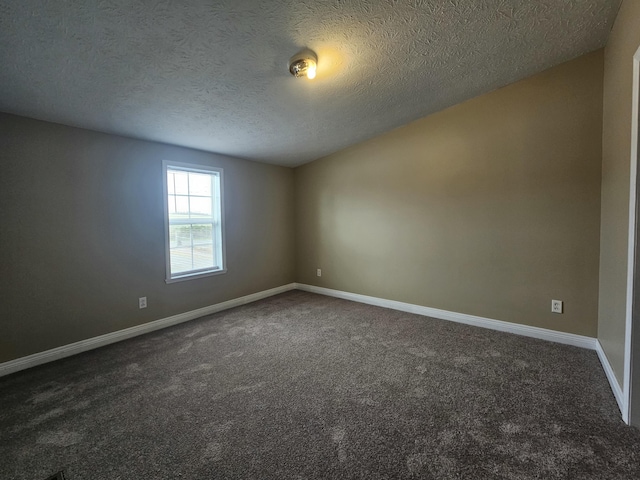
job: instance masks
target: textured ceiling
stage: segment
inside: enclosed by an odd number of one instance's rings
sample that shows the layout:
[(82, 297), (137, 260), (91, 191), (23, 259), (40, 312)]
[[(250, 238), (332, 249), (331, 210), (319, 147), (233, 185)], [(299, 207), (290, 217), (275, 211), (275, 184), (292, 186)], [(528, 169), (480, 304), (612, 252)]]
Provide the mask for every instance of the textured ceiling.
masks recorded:
[[(523, 78), (551, 66), (604, 46), (621, 0), (403, 0), (369, 1), (341, 0), (66, 0), (0, 0), (0, 111), (112, 133), (192, 147), (282, 165), (297, 166), (449, 106)], [(318, 52), (318, 74), (315, 80), (293, 78), (287, 70), (288, 59), (304, 46)]]

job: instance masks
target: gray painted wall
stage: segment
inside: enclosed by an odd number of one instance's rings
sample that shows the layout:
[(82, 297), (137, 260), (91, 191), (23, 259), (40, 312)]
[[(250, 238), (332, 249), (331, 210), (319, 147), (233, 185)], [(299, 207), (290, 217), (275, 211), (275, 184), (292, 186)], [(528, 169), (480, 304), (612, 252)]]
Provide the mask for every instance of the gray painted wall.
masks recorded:
[[(0, 113), (0, 266), (0, 363), (5, 361), (289, 283), (294, 281), (293, 173), (291, 169), (226, 157), (204, 152), (98, 133)], [(224, 167), (227, 258), (228, 274), (166, 285), (162, 179), (163, 159)], [(139, 296), (147, 296), (149, 307), (143, 310), (138, 309)]]

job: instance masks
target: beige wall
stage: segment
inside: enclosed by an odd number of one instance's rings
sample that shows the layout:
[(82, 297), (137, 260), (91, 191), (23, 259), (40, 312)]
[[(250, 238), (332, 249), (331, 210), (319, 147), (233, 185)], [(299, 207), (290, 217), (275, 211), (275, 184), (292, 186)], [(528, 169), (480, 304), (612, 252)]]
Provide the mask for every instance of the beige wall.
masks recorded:
[(609, 38), (605, 53), (603, 109), (603, 134), (601, 235), (598, 337), (621, 385), (624, 368), (624, 350), (629, 201), (631, 122), (633, 65), (633, 56), (640, 45), (640, 1), (624, 0)]
[[(292, 169), (262, 164), (176, 147), (113, 136), (0, 113), (0, 151), (2, 171), (0, 178), (0, 266), (0, 362), (279, 286), (294, 281), (293, 180)], [(166, 285), (162, 179), (163, 159), (224, 167), (227, 253), (228, 274)], [(149, 307), (140, 311), (137, 304), (139, 296), (147, 296)]]
[[(299, 282), (458, 312), (595, 337), (597, 332), (602, 116), (603, 51), (597, 51), (512, 85), (451, 108), (299, 168), (295, 171), (297, 278)], [(564, 315), (550, 313), (551, 298), (565, 301)], [(316, 268), (322, 268), (322, 278), (316, 277)]]

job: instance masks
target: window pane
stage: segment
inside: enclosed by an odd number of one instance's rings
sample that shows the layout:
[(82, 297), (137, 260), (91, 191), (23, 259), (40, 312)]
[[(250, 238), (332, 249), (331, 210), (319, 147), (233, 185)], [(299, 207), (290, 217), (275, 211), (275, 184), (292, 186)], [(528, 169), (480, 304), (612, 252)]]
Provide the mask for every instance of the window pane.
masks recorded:
[(193, 269), (197, 269), (212, 268), (214, 265), (213, 245), (204, 245), (202, 246), (194, 247), (193, 252)]
[(174, 174), (174, 179), (175, 191), (171, 193), (182, 195), (189, 195), (189, 184), (188, 180), (189, 175), (187, 172), (177, 171), (170, 171)]
[(183, 247), (191, 247), (191, 225), (170, 225), (170, 248)]
[(210, 224), (196, 224), (191, 226), (192, 230), (193, 240), (193, 245), (213, 244), (213, 226)]
[(189, 196), (172, 196), (174, 199), (174, 210), (172, 213), (170, 209), (170, 219), (181, 218), (189, 218)]
[(167, 184), (168, 192), (169, 194), (173, 194), (175, 193), (174, 184), (174, 174), (172, 171), (168, 171), (167, 174)]
[(191, 247), (178, 247), (170, 250), (170, 254), (171, 272), (173, 274), (185, 272), (193, 269), (192, 266), (193, 265), (192, 258), (192, 251)]
[(211, 196), (212, 194), (211, 185), (212, 181), (211, 179), (212, 175), (208, 174), (194, 173), (189, 173), (189, 194), (199, 196)]
[(190, 206), (191, 218), (206, 217), (211, 217), (212, 211), (212, 199), (209, 197), (190, 197)]

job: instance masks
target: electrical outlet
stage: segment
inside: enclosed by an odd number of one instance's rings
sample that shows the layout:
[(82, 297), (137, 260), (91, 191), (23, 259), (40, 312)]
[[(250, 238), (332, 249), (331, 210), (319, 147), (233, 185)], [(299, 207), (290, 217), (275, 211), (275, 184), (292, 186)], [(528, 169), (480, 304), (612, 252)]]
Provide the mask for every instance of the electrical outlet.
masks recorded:
[(563, 313), (563, 302), (559, 300), (552, 300), (552, 304), (551, 309), (552, 313), (556, 313), (561, 314)]
[(321, 277), (322, 275), (321, 269), (319, 267), (317, 270), (317, 277)]
[(142, 309), (147, 307), (147, 297), (140, 297), (139, 300), (139, 308)]

